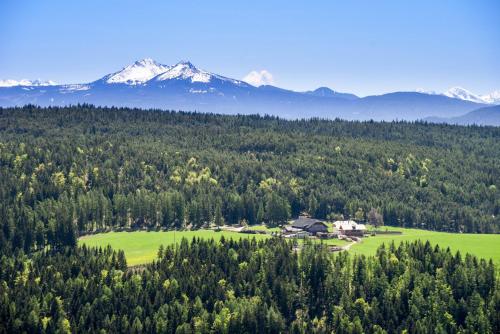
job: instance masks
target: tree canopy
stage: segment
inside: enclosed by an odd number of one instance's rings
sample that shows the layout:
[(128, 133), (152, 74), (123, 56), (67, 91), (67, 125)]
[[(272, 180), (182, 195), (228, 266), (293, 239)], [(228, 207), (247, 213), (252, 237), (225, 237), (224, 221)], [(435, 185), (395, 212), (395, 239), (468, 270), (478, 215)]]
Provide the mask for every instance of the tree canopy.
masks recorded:
[(65, 108), (40, 108), (33, 106), (0, 110), (0, 247), (22, 248), (26, 251), (43, 248), (47, 244), (74, 244), (75, 235), (91, 231), (124, 227), (170, 228), (199, 227), (212, 223), (259, 223), (280, 224), (304, 211), (317, 218), (337, 216), (367, 221), (372, 207), (383, 216), (383, 224), (454, 232), (499, 233), (500, 205), (500, 129), (493, 127), (466, 127), (399, 122), (384, 123), (313, 120), (289, 121), (267, 116), (229, 116), (167, 111), (106, 108), (81, 105)]
[(106, 108), (82, 105), (63, 108), (31, 107), (0, 109), (0, 333), (71, 333), (86, 332), (113, 333), (387, 333), (500, 333), (500, 283), (493, 263), (420, 242), (381, 246), (374, 257), (354, 256), (344, 253), (332, 255), (323, 244), (306, 242), (298, 253), (292, 244), (276, 237), (268, 240), (184, 240), (178, 245), (159, 248), (157, 262), (138, 268), (128, 268), (123, 250), (79, 247), (76, 238), (83, 233), (126, 228), (198, 228), (209, 224), (262, 223), (278, 225), (304, 211), (317, 218), (342, 217), (389, 225), (458, 232), (499, 233), (500, 128), (397, 122), (386, 123), (313, 120), (289, 121), (267, 116), (229, 116), (167, 111)]
[(275, 238), (262, 241), (244, 239), (237, 241), (222, 239), (220, 243), (209, 240), (194, 239), (190, 242), (184, 238), (180, 245), (162, 248), (158, 261), (143, 268), (127, 271), (122, 254), (109, 249), (68, 248), (9, 258), (5, 256), (0, 257), (0, 332), (12, 333), (29, 332), (55, 333), (78, 332), (127, 333), (340, 333), (498, 333), (500, 329), (500, 298), (499, 281), (493, 264), (469, 255), (463, 256), (420, 242), (381, 246), (374, 257), (354, 256), (344, 252), (334, 256), (321, 244), (307, 242), (299, 254), (293, 250), (292, 243)]

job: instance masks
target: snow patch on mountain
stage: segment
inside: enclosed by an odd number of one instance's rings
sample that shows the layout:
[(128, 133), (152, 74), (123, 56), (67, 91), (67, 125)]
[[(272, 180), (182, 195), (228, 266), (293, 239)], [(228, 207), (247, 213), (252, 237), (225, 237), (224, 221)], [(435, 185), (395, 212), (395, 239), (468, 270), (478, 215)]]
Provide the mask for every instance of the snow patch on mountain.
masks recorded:
[(130, 65), (125, 67), (121, 70), (117, 72), (108, 75), (103, 78), (106, 83), (113, 84), (121, 84), (136, 85), (144, 83), (149, 80), (158, 75), (167, 71), (171, 67), (159, 63), (150, 58), (146, 58), (138, 61)]
[(477, 103), (485, 103), (485, 102), (480, 96), (476, 95), (465, 89), (460, 87), (455, 87), (451, 88), (442, 95), (444, 95), (449, 97)]
[(209, 83), (216, 79), (223, 81), (230, 82), (237, 85), (247, 85), (244, 82), (214, 74), (198, 68), (188, 61), (182, 61), (170, 67), (170, 68), (163, 73), (155, 77), (151, 81), (159, 82), (171, 80), (188, 80), (192, 83)]
[(16, 80), (9, 79), (5, 80), (0, 80), (0, 87), (5, 87), (26, 86), (50, 86), (57, 85), (57, 83), (53, 81), (49, 80), (45, 81), (39, 80), (31, 80), (23, 79), (18, 81)]
[(156, 81), (162, 81), (176, 79), (191, 79), (191, 82), (202, 82), (206, 83), (210, 81), (212, 75), (208, 72), (199, 69), (189, 62), (182, 61), (171, 67), (166, 71), (155, 78)]
[(489, 94), (483, 95), (481, 95), (481, 99), (487, 103), (492, 104), (500, 104), (500, 90), (496, 90), (498, 91), (494, 91)]
[(431, 90), (427, 90), (423, 88), (418, 88), (414, 90), (416, 91), (414, 92), (425, 94), (432, 95), (436, 95), (439, 94), (435, 91)]
[(434, 91), (421, 88), (417, 88), (414, 92), (431, 95), (441, 95), (446, 96), (452, 98), (484, 104), (500, 104), (500, 90), (494, 91), (488, 94), (481, 95), (475, 94), (463, 88), (459, 87), (451, 87), (448, 91), (441, 93)]
[(85, 84), (70, 84), (68, 85), (63, 85), (60, 90), (61, 93), (65, 93), (77, 91), (83, 91), (90, 90), (91, 88), (89, 85)]

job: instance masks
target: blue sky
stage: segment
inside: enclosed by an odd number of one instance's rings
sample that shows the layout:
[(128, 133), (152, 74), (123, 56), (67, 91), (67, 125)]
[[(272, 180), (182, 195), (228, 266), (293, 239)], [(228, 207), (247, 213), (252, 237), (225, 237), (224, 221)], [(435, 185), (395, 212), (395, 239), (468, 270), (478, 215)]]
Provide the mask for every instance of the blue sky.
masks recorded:
[(189, 60), (198, 67), (233, 78), (242, 78), (252, 71), (267, 71), (275, 85), (296, 90), (307, 90), (322, 86), (363, 95), (420, 88), (442, 91), (452, 86), (461, 86), (479, 94), (500, 89), (500, 1), (294, 1), (139, 1), (113, 0), (59, 1), (1, 0), (0, 5), (0, 79), (50, 79), (62, 83), (89, 82), (141, 58), (150, 57), (164, 64), (172, 64), (182, 59)]

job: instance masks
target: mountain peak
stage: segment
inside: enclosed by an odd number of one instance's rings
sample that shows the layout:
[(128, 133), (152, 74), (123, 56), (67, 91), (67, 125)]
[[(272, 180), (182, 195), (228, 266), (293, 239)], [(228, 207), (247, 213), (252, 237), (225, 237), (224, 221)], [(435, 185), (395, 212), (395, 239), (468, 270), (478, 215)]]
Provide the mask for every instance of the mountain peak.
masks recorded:
[(415, 92), (431, 95), (441, 95), (446, 96), (452, 98), (484, 104), (500, 104), (500, 90), (494, 91), (488, 94), (480, 95), (475, 94), (462, 87), (455, 86), (442, 93), (438, 93), (434, 91), (424, 90), (426, 89), (420, 88), (416, 89)]
[(480, 97), (461, 87), (456, 86), (451, 88), (442, 95), (444, 95), (450, 97), (473, 102), (478, 103), (485, 103), (485, 101)]
[(175, 65), (174, 66), (180, 65), (184, 65), (191, 68), (196, 68), (190, 61), (186, 60), (181, 60)]
[(180, 80), (184, 80), (189, 79), (193, 82), (203, 82), (205, 83), (210, 82), (211, 78), (215, 76), (211, 73), (197, 68), (192, 63), (188, 61), (183, 60), (167, 69), (164, 73), (162, 73), (155, 78), (156, 81), (162, 81), (174, 79)]
[(145, 58), (141, 60), (138, 60), (132, 64), (125, 67), (119, 71), (108, 75), (103, 78), (106, 83), (115, 84), (119, 83), (132, 85), (141, 84), (162, 73), (168, 70), (169, 66), (164, 65), (157, 62), (150, 58)]
[(333, 90), (327, 87), (323, 87), (325, 86), (317, 88), (312, 92), (316, 93), (318, 95), (328, 96), (329, 95), (334, 95), (336, 92)]
[(356, 95), (348, 93), (343, 93), (335, 91), (328, 87), (323, 86), (318, 88), (313, 91), (309, 91), (305, 93), (307, 94), (322, 97), (334, 97), (352, 100), (359, 98)]
[(151, 58), (143, 58), (145, 59), (138, 60), (134, 62), (134, 65), (137, 66), (145, 66), (143, 67), (152, 66), (161, 66), (161, 64), (160, 64)]

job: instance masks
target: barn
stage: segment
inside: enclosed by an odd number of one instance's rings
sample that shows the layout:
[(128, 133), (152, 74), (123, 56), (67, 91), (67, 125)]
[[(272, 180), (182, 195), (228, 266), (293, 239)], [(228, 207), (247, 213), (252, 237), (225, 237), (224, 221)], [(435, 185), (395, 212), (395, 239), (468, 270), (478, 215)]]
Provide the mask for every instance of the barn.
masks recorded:
[(299, 216), (296, 220), (293, 221), (291, 226), (295, 229), (299, 229), (310, 233), (314, 235), (318, 233), (318, 232), (327, 233), (328, 231), (328, 226), (321, 220), (311, 218), (303, 216)]

